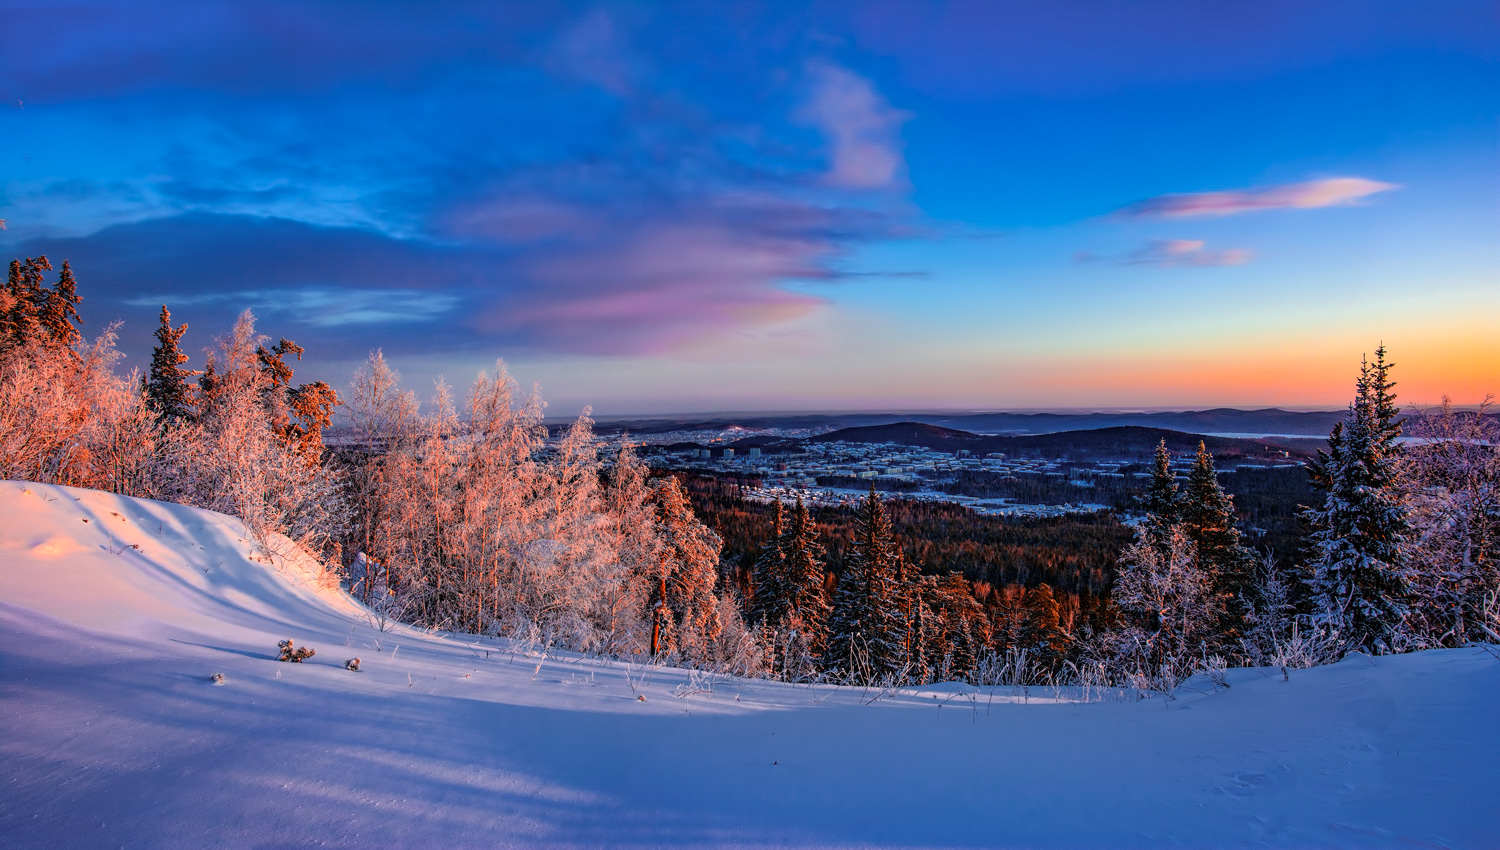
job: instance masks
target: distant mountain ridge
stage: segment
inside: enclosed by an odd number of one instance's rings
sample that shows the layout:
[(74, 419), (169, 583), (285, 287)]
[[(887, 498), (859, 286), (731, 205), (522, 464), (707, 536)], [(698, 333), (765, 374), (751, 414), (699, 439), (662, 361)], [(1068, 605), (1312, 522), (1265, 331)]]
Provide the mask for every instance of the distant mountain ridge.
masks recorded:
[(749, 429), (834, 429), (888, 425), (913, 422), (979, 434), (1041, 434), (1131, 426), (1157, 428), (1185, 433), (1218, 434), (1298, 435), (1325, 438), (1335, 423), (1347, 416), (1347, 410), (1300, 412), (1274, 408), (1249, 410), (1217, 408), (1199, 411), (1054, 413), (974, 412), (921, 412), (739, 415), (647, 418), (630, 420), (601, 420), (596, 427), (601, 433), (626, 431), (642, 435), (678, 431), (717, 430), (736, 425)]

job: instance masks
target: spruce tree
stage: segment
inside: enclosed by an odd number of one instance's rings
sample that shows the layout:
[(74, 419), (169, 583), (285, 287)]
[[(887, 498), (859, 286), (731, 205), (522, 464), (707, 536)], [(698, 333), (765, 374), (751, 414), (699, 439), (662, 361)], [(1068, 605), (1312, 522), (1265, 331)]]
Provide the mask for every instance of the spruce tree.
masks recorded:
[(1143, 528), (1148, 542), (1165, 557), (1173, 529), (1181, 520), (1181, 499), (1171, 468), (1171, 460), (1163, 438), (1156, 450), (1151, 480), (1146, 493), (1139, 499), (1146, 516)]
[(835, 594), (829, 630), (828, 649), (824, 658), (826, 668), (875, 680), (897, 672), (903, 662), (905, 623), (900, 610), (900, 589), (896, 583), (896, 551), (889, 523), (878, 495), (872, 485), (868, 498), (862, 501), (857, 515), (852, 554), (839, 579)]
[(781, 602), (785, 594), (787, 560), (785, 546), (787, 542), (786, 533), (785, 508), (778, 499), (774, 504), (772, 534), (762, 545), (753, 567), (753, 596), (751, 608), (751, 619), (754, 624), (774, 630), (779, 627), (779, 617)]
[(1252, 555), (1243, 545), (1236, 525), (1232, 499), (1219, 483), (1212, 455), (1201, 440), (1180, 504), (1183, 529), (1196, 546), (1199, 567), (1210, 577), (1217, 594), (1223, 597), (1225, 608), (1222, 637), (1230, 640), (1243, 634), (1246, 615), (1254, 606), (1255, 564)]
[(783, 627), (795, 618), (805, 645), (814, 656), (820, 655), (824, 646), (829, 608), (823, 590), (825, 551), (817, 536), (817, 530), (809, 511), (799, 495), (787, 530), (786, 557), (786, 580), (778, 607), (779, 611), (778, 621)]
[(64, 262), (57, 285), (49, 290), (45, 283), (45, 272), (54, 269), (45, 255), (23, 261), (12, 260), (2, 301), (4, 308), (0, 313), (0, 351), (26, 348), (32, 346), (53, 346), (68, 350), (82, 339), (75, 324), (80, 320), (75, 306), (82, 300), (76, 293), (76, 282), (69, 263)]
[(1327, 453), (1322, 452), (1310, 469), (1314, 484), (1325, 493), (1323, 505), (1303, 510), (1311, 531), (1308, 541), (1307, 583), (1318, 620), (1337, 631), (1346, 644), (1378, 652), (1390, 648), (1392, 635), (1405, 613), (1407, 590), (1402, 570), (1402, 547), (1408, 533), (1406, 510), (1397, 485), (1398, 438), (1401, 432), (1388, 365), (1382, 345), (1374, 362), (1363, 361), (1350, 414), (1332, 430)]
[(81, 335), (75, 324), (82, 322), (75, 306), (83, 300), (76, 293), (76, 281), (69, 263), (64, 260), (58, 282), (52, 290), (48, 291), (38, 309), (41, 327), (54, 343), (70, 347), (81, 341)]
[(147, 402), (159, 423), (180, 422), (190, 418), (193, 412), (193, 397), (187, 379), (199, 373), (179, 367), (190, 358), (179, 349), (179, 343), (188, 327), (186, 323), (174, 329), (171, 324), (171, 315), (164, 304), (160, 313), (160, 325), (155, 334), (159, 344), (154, 348), (147, 382), (145, 386)]
[(7, 306), (0, 329), (0, 344), (6, 349), (22, 348), (41, 340), (40, 309), (44, 297), (43, 272), (52, 269), (45, 255), (37, 258), (27, 258), (24, 263), (19, 260), (11, 260), (6, 288)]
[(1039, 667), (1049, 671), (1056, 670), (1066, 658), (1068, 647), (1068, 636), (1062, 625), (1060, 606), (1050, 585), (1042, 583), (1026, 591), (1024, 601), (1026, 615), (1021, 634), (1021, 647), (1030, 653)]

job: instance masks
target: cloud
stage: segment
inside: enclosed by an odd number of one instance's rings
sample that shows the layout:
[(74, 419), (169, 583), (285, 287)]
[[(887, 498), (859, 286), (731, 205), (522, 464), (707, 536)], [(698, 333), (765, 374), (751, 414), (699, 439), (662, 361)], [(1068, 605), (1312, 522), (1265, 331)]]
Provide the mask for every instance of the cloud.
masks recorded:
[(250, 309), (258, 316), (281, 322), (289, 320), (319, 328), (366, 324), (393, 325), (429, 322), (451, 312), (459, 300), (455, 296), (416, 290), (357, 290), (345, 288), (327, 288), (287, 291), (243, 290), (153, 297), (145, 295), (123, 299), (128, 306), (154, 308), (168, 300), (173, 308), (206, 305), (234, 311)]
[(1253, 259), (1254, 252), (1247, 248), (1235, 248), (1215, 250), (1208, 249), (1204, 240), (1173, 239), (1169, 240), (1153, 240), (1141, 248), (1125, 254), (1112, 256), (1102, 256), (1087, 252), (1079, 252), (1074, 255), (1074, 262), (1082, 264), (1101, 262), (1123, 265), (1144, 265), (1160, 267), (1176, 267), (1189, 266), (1204, 267), (1245, 265)]
[(1164, 195), (1135, 203), (1118, 210), (1116, 215), (1129, 218), (1156, 217), (1172, 218), (1202, 216), (1223, 216), (1270, 209), (1305, 209), (1356, 205), (1369, 196), (1399, 188), (1397, 185), (1358, 177), (1339, 177), (1260, 188), (1211, 192)]
[(850, 189), (877, 189), (899, 187), (905, 182), (905, 166), (900, 135), (900, 127), (910, 118), (910, 114), (891, 107), (866, 79), (835, 65), (819, 62), (809, 65), (808, 71), (812, 86), (811, 94), (796, 115), (798, 119), (819, 129), (829, 143), (830, 169), (825, 178), (828, 185)]

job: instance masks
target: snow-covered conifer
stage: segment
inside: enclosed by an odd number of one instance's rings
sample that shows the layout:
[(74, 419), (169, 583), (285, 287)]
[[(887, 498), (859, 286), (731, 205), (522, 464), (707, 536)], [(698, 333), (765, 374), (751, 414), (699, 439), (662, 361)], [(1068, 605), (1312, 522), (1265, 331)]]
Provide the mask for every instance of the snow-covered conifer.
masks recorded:
[(1171, 467), (1171, 459), (1163, 438), (1156, 449), (1150, 482), (1147, 491), (1140, 498), (1140, 504), (1145, 514), (1145, 527), (1149, 541), (1164, 555), (1167, 550), (1171, 529), (1181, 521), (1181, 495), (1178, 490)]
[(179, 344), (188, 327), (187, 323), (173, 329), (169, 309), (163, 304), (160, 314), (160, 325), (155, 333), (158, 343), (154, 350), (145, 387), (147, 402), (159, 423), (179, 423), (192, 417), (194, 407), (193, 394), (188, 379), (197, 375), (197, 371), (180, 368), (190, 358), (180, 350)]
[(827, 648), (823, 660), (825, 669), (872, 681), (878, 681), (898, 671), (904, 662), (904, 620), (901, 609), (901, 589), (896, 582), (896, 560), (899, 556), (892, 538), (890, 524), (878, 495), (873, 487), (857, 511), (853, 550), (836, 586), (828, 631)]
[(1349, 416), (1330, 434), (1329, 447), (1309, 469), (1315, 485), (1324, 492), (1324, 504), (1303, 510), (1311, 529), (1306, 579), (1319, 623), (1337, 632), (1348, 645), (1380, 652), (1391, 649), (1391, 639), (1405, 615), (1409, 592), (1402, 562), (1408, 532), (1407, 511), (1397, 480), (1400, 426), (1389, 374), (1392, 364), (1386, 363), (1384, 346), (1377, 348), (1375, 362), (1363, 362)]

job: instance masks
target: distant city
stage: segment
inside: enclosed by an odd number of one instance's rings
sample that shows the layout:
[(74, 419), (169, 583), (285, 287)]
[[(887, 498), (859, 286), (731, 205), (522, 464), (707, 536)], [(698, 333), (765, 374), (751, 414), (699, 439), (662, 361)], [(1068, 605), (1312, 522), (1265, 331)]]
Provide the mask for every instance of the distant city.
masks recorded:
[[(814, 507), (851, 506), (868, 493), (870, 484), (910, 500), (958, 504), (983, 515), (1022, 518), (1044, 518), (1104, 511), (1110, 508), (1087, 497), (1099, 481), (1150, 478), (1150, 473), (1133, 457), (1072, 459), (1008, 456), (1005, 452), (945, 451), (894, 442), (812, 441), (834, 431), (830, 428), (751, 428), (732, 426), (665, 431), (635, 437), (624, 433), (601, 436), (602, 445), (611, 452), (628, 441), (652, 468), (756, 481), (740, 491), (746, 500), (764, 503), (801, 501)], [(942, 486), (953, 483), (958, 474), (979, 475), (997, 483), (1030, 477), (1052, 479), (1078, 489), (1078, 499), (1051, 503), (1031, 503), (1013, 498), (978, 497), (944, 492)], [(1303, 465), (1284, 450), (1279, 460), (1238, 458), (1219, 466), (1221, 474), (1243, 469), (1285, 468)], [(1171, 461), (1178, 478), (1183, 479), (1193, 459), (1182, 454)]]

